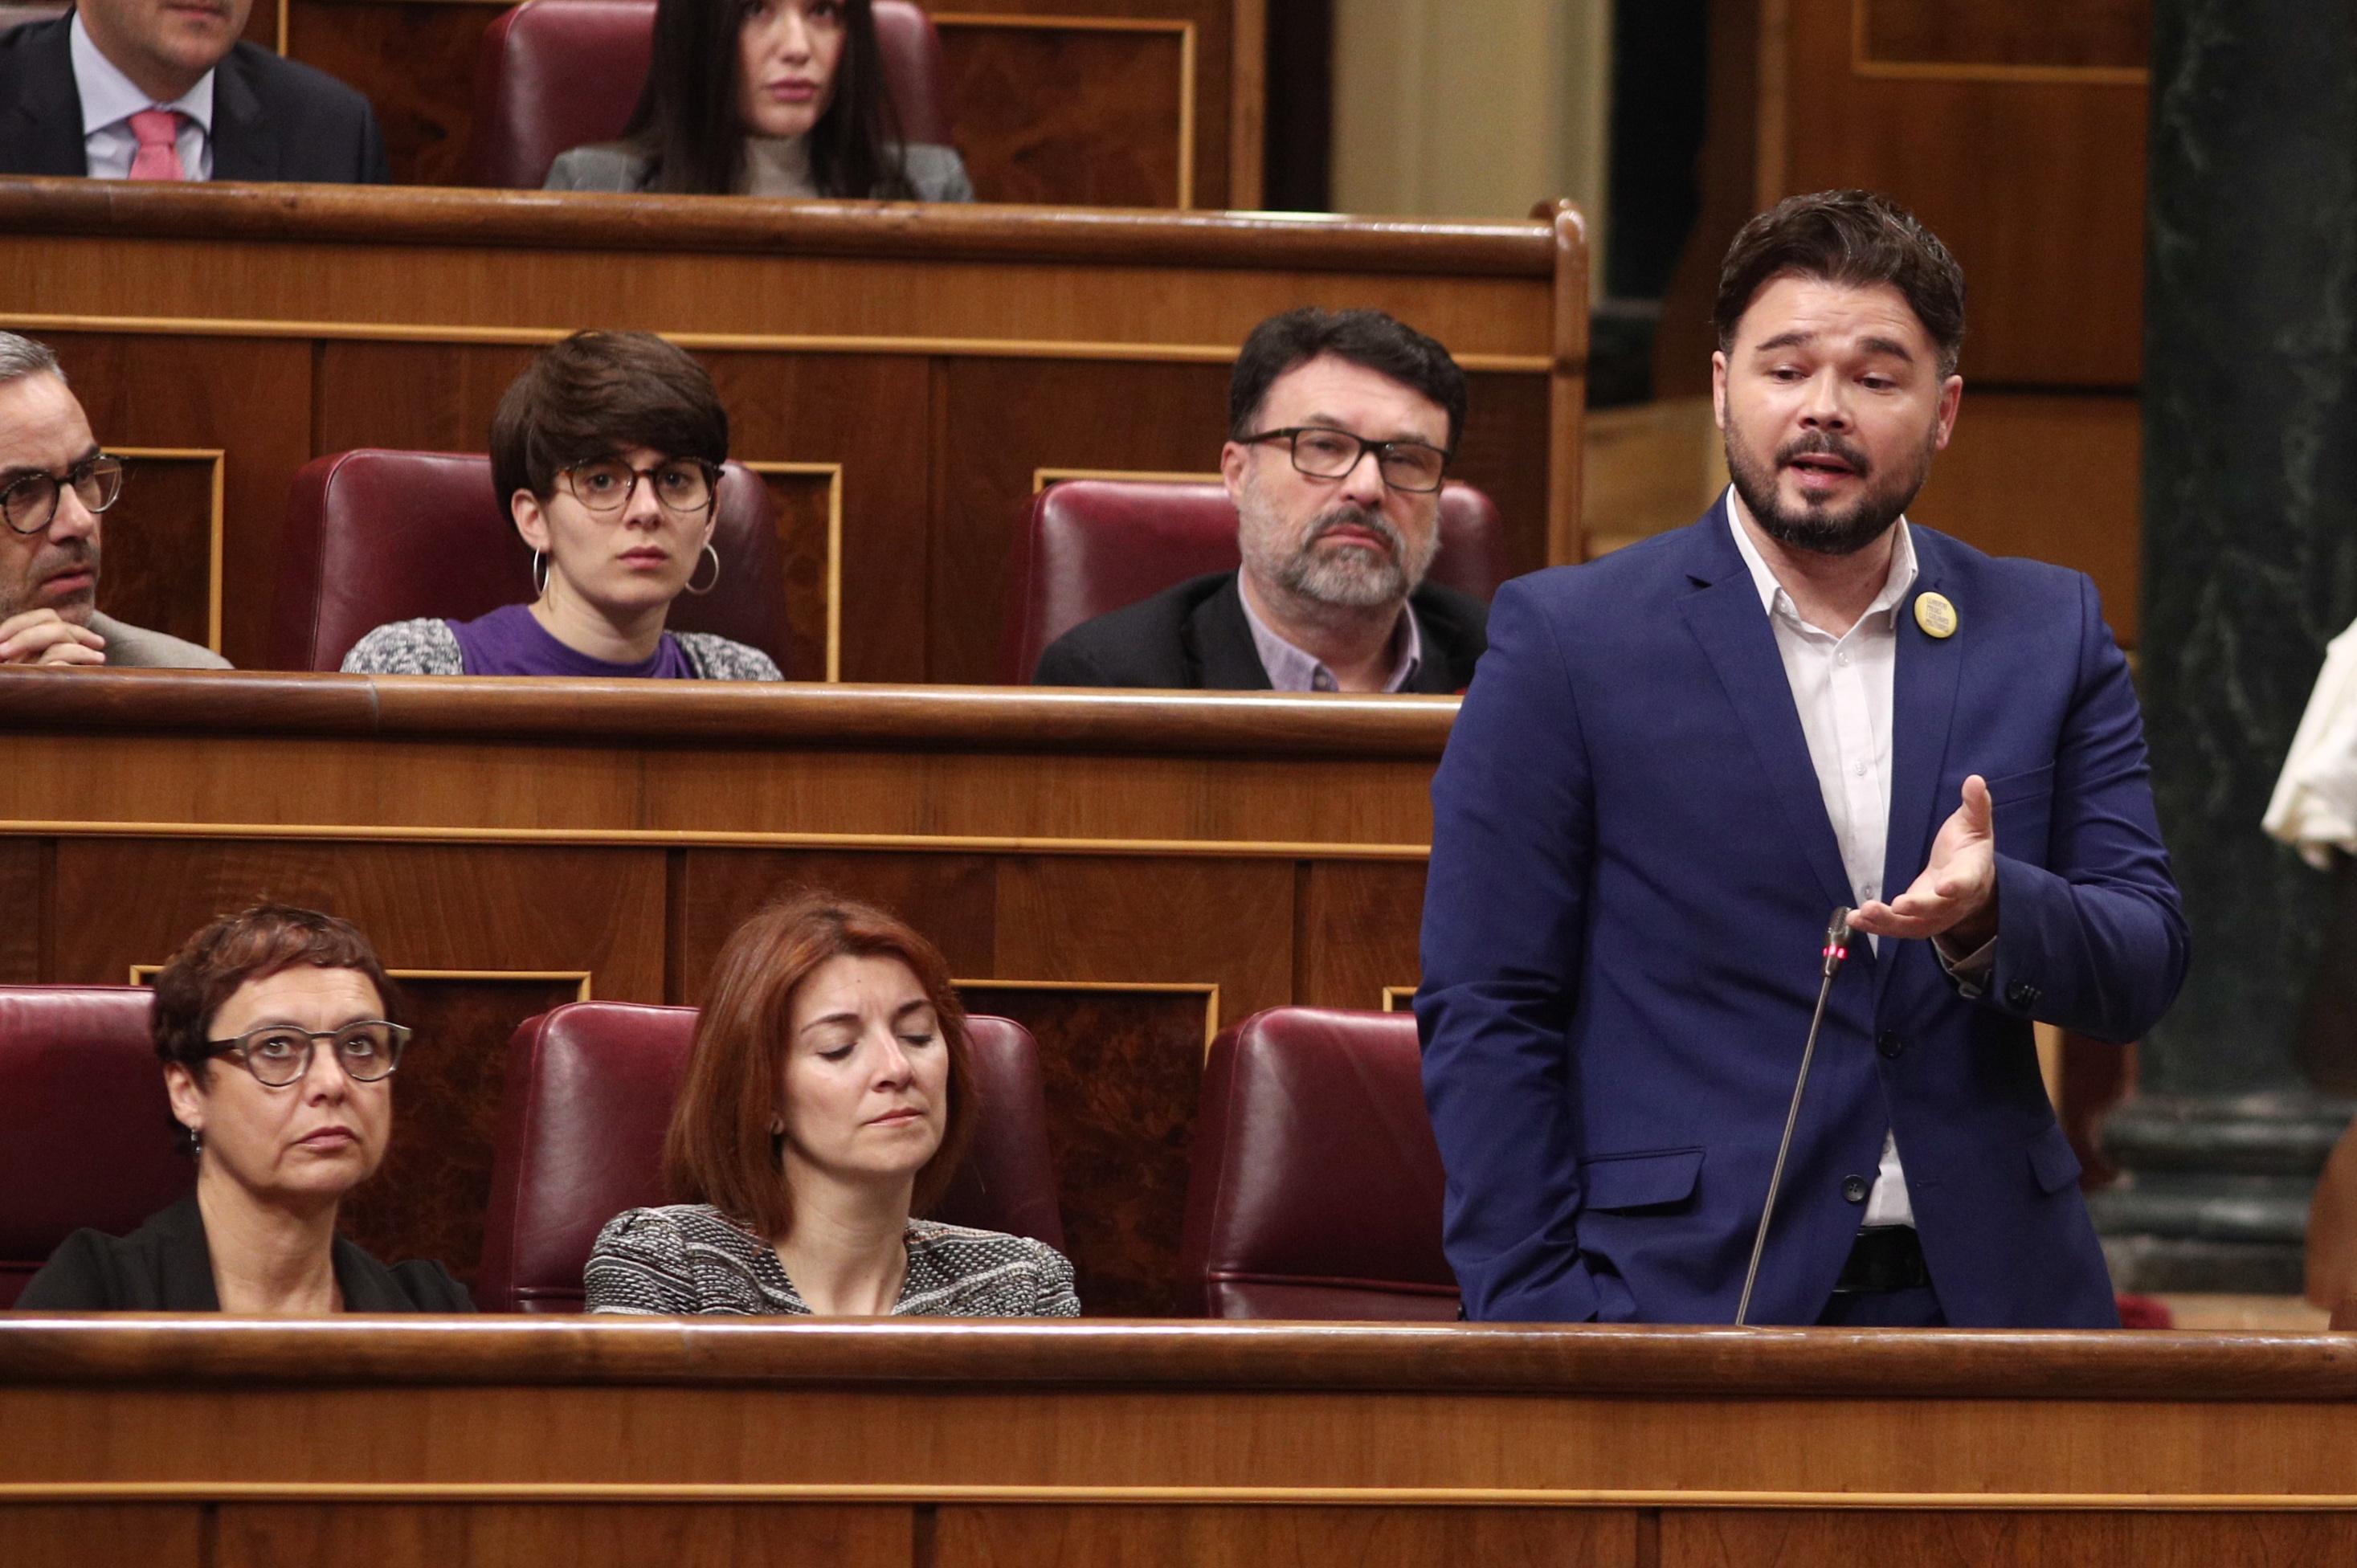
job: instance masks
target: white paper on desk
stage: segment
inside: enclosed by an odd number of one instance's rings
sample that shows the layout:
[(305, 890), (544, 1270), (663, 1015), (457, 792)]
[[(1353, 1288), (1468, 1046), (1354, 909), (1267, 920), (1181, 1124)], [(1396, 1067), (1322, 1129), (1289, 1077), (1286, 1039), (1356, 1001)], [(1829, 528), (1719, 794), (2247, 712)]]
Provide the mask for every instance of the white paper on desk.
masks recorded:
[(2331, 848), (2357, 855), (2357, 625), (2333, 639), (2261, 824), (2269, 834), (2297, 848), (2304, 859), (2319, 869), (2330, 868)]

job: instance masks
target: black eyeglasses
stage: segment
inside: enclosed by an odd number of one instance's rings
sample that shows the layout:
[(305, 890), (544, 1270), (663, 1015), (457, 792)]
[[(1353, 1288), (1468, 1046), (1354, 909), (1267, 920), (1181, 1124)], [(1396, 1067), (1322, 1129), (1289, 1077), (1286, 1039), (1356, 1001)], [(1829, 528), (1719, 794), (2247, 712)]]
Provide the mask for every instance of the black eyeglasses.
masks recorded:
[(1340, 478), (1351, 473), (1368, 451), (1375, 454), (1379, 474), (1390, 488), (1408, 493), (1430, 493), (1440, 489), (1450, 451), (1415, 440), (1371, 441), (1346, 431), (1317, 425), (1273, 429), (1238, 438), (1246, 445), (1282, 439), (1289, 441), (1292, 463), (1297, 471), (1314, 478)]
[(646, 479), (658, 503), (673, 513), (691, 515), (705, 511), (712, 505), (717, 480), (717, 469), (697, 459), (673, 459), (647, 469), (636, 469), (618, 456), (574, 465), (564, 471), (574, 497), (594, 512), (609, 513), (626, 509), (640, 479)]
[(348, 1078), (357, 1082), (375, 1082), (393, 1074), (411, 1029), (382, 1020), (361, 1020), (332, 1031), (311, 1032), (286, 1025), (264, 1025), (229, 1040), (207, 1041), (213, 1056), (231, 1056), (265, 1087), (290, 1087), (307, 1074), (319, 1042), (328, 1042), (334, 1058)]
[(101, 452), (76, 464), (60, 475), (39, 472), (20, 475), (0, 489), (0, 518), (11, 531), (23, 534), (36, 534), (48, 527), (55, 514), (61, 486), (70, 486), (84, 507), (94, 514), (105, 511), (120, 498), (124, 469), (121, 459)]

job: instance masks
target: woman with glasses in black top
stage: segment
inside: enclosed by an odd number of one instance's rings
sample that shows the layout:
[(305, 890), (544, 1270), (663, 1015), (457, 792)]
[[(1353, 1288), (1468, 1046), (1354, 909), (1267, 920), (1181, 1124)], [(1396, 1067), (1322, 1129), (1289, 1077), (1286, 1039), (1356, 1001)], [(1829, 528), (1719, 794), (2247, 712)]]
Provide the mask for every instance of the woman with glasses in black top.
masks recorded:
[(411, 1262), (388, 1268), (335, 1231), (341, 1199), (381, 1165), (392, 1125), (391, 1080), (410, 1032), (396, 1021), (400, 1000), (366, 940), (345, 920), (286, 906), (262, 906), (217, 920), (195, 935), (156, 976), (151, 1023), (174, 1121), (198, 1167), (194, 1191), (123, 1239), (84, 1229), (70, 1236), (27, 1285), (16, 1306), (48, 1310), (226, 1311), (245, 1316), (313, 1316), (337, 1312), (471, 1312), (466, 1290), (436, 1262)]

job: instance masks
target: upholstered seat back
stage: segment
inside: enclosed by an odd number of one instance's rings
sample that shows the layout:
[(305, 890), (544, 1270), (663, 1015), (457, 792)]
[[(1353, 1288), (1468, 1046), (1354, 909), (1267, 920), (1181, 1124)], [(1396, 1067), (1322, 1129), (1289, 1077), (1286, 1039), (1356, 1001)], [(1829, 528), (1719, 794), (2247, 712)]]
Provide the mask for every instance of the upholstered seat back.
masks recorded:
[[(1233, 570), (1240, 564), (1236, 510), (1218, 482), (1076, 479), (1050, 485), (1031, 499), (1010, 564), (999, 678), (1009, 685), (1029, 682), (1045, 647), (1073, 627), (1202, 574)], [(1429, 575), (1432, 580), (1488, 601), (1506, 576), (1505, 546), (1499, 514), (1486, 494), (1452, 482), (1441, 493), (1440, 543)]]
[[(685, 1072), (697, 1010), (592, 1001), (561, 1007), (520, 1025), (508, 1047), (481, 1271), (473, 1294), (485, 1310), (547, 1313), (582, 1310), (584, 1270), (599, 1229), (624, 1209), (666, 1202), (660, 1165), (665, 1131)], [(1027, 1235), (1061, 1248), (1063, 1236), (1046, 1137), (1046, 1114), (1034, 1040), (1019, 1025), (997, 1017), (970, 1018), (976, 1094), (984, 1109), (965, 1163), (936, 1216), (952, 1222)]]
[[(427, 617), (462, 620), (534, 597), (531, 553), (494, 491), (487, 456), (365, 449), (316, 458), (297, 472), (290, 494), (283, 537), (272, 650), (274, 668), (334, 671), (361, 636), (384, 622)], [(722, 476), (713, 542), (723, 562), (716, 586), (707, 595), (683, 594), (672, 606), (670, 630), (716, 632), (770, 652), (788, 677), (813, 675), (788, 665), (783, 585), (773, 505), (759, 477), (731, 462)], [(690, 580), (700, 588), (712, 578), (708, 557)]]
[(194, 1183), (194, 1163), (176, 1150), (169, 1105), (149, 1030), (151, 992), (136, 987), (0, 986), (0, 1307), (8, 1306), (66, 1235), (85, 1227), (124, 1235), (184, 1194)]
[[(557, 155), (576, 145), (614, 140), (621, 134), (641, 94), (651, 53), (655, 0), (529, 0), (495, 18), (482, 38), (477, 68), (474, 158), (477, 184), (511, 188), (539, 188)], [(952, 137), (939, 38), (927, 13), (909, 0), (877, 0), (873, 7), (886, 81), (908, 142), (948, 145)]]
[(1410, 1015), (1281, 1007), (1256, 1014), (1216, 1038), (1207, 1064), (1195, 1127), (1182, 1245), (1182, 1274), (1191, 1302), (1208, 1316), (1238, 1318), (1448, 1320), (1456, 1317), (1459, 1294), (1440, 1246), (1444, 1173), (1423, 1100), (1415, 1023)]

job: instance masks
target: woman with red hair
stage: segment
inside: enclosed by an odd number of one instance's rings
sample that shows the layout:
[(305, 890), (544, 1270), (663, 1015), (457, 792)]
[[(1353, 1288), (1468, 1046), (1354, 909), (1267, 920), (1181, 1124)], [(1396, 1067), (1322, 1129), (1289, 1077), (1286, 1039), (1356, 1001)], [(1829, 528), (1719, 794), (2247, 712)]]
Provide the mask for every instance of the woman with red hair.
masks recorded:
[(585, 1273), (588, 1309), (599, 1313), (861, 1316), (908, 1315), (992, 1317), (1078, 1316), (1070, 1262), (1039, 1240), (912, 1218), (945, 1190), (970, 1138), (975, 1114), (965, 1018), (937, 949), (881, 908), (811, 892), (770, 906), (739, 928), (723, 950), (667, 1139), (665, 1169), (679, 1204), (626, 1211), (604, 1228)]

